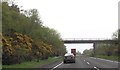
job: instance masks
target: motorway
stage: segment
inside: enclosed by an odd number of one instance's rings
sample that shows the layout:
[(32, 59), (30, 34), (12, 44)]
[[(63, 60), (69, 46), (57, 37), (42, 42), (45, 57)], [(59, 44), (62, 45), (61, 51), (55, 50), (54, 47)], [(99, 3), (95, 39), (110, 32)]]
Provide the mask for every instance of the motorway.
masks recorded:
[(109, 60), (97, 58), (92, 57), (88, 57), (81, 55), (77, 56), (76, 57), (76, 63), (68, 63), (64, 64), (61, 60), (61, 62), (57, 62), (41, 67), (44, 68), (50, 68), (52, 70), (61, 69), (65, 69), (65, 70), (69, 69), (67, 70), (72, 69), (73, 70), (74, 68), (74, 70), (78, 69), (82, 69), (86, 70), (84, 69), (88, 70), (92, 70), (90, 69), (95, 70), (101, 70), (105, 69), (106, 70), (106, 68), (109, 70), (120, 70), (118, 69), (119, 67), (119, 62)]

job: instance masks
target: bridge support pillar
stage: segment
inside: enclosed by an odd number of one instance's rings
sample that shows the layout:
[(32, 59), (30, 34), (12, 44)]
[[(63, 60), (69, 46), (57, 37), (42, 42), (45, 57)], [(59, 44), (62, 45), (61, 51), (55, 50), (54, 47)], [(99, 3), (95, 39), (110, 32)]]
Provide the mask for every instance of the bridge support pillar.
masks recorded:
[(93, 55), (95, 58), (96, 48), (96, 43), (93, 43)]

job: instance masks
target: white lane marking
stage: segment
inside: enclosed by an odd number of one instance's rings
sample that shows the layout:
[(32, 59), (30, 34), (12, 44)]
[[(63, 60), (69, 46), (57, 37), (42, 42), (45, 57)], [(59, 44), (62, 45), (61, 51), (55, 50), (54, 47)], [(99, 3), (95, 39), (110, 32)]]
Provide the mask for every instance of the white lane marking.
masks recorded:
[(52, 68), (51, 70), (53, 70), (63, 64), (63, 62), (61, 62), (61, 63)]
[(88, 61), (87, 64), (90, 64)]
[(97, 59), (106, 61), (111, 62), (119, 63), (120, 62), (110, 60), (99, 58)]
[(91, 57), (89, 58), (97, 59), (110, 62), (119, 63), (120, 63), (120, 62), (116, 61), (109, 60), (100, 58)]
[(88, 57), (91, 58), (96, 59), (98, 58), (92, 57)]
[(93, 67), (98, 70), (100, 70), (96, 67)]

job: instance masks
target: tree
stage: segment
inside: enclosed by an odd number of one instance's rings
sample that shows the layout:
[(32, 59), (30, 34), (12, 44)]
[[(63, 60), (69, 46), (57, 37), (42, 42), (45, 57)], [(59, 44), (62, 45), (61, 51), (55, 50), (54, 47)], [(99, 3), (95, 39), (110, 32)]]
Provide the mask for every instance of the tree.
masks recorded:
[[(2, 2), (2, 6), (3, 10), (2, 15), (2, 32), (3, 36), (6, 41), (7, 42), (3, 44), (8, 44), (1, 46), (4, 48), (3, 55), (3, 64), (11, 64), (20, 63), (24, 61), (31, 61), (33, 59), (37, 59), (39, 62), (39, 59), (47, 59), (49, 57), (63, 55), (66, 51), (66, 49), (63, 42), (61, 41), (60, 34), (55, 30), (45, 26), (44, 27), (40, 18), (37, 10), (35, 9), (29, 10), (21, 13), (21, 11), (19, 7), (13, 3), (10, 7), (8, 4), (10, 3), (6, 2)], [(15, 53), (11, 55), (10, 53)], [(7, 57), (7, 58), (5, 61), (4, 59)], [(10, 55), (7, 54), (9, 53)]]
[(112, 38), (113, 39), (118, 39), (118, 31), (117, 31), (113, 33)]

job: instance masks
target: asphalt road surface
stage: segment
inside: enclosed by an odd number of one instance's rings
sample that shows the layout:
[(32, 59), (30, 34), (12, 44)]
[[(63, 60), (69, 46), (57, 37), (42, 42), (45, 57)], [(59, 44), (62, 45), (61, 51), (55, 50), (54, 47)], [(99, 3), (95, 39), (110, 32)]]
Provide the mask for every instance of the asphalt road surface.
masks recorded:
[(99, 70), (104, 70), (102, 69), (107, 70), (108, 69), (109, 70), (120, 70), (120, 69), (118, 69), (119, 67), (119, 62), (109, 60), (97, 58), (92, 57), (88, 57), (81, 55), (77, 56), (76, 57), (76, 63), (65, 63), (64, 65), (63, 61), (59, 62), (55, 62), (51, 64), (49, 64), (45, 66), (41, 67), (44, 68), (50, 68), (50, 70), (52, 70), (61, 69), (59, 70), (63, 69), (67, 70), (68, 69), (73, 69), (71, 70), (75, 69), (73, 70), (77, 69), (80, 70), (81, 69), (92, 70), (90, 69)]

